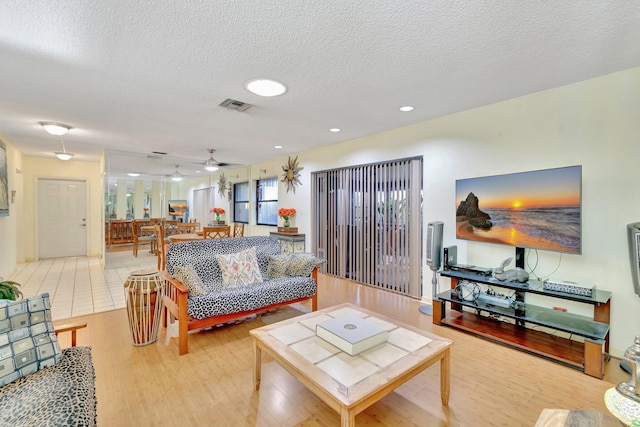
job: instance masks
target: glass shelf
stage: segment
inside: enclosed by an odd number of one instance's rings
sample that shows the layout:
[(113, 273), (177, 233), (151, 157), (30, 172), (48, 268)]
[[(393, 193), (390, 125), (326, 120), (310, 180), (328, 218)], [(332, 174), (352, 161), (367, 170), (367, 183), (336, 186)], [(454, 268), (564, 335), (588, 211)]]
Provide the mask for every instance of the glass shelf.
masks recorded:
[(503, 307), (489, 304), (479, 301), (466, 301), (459, 298), (454, 290), (448, 290), (437, 295), (438, 299), (494, 314), (498, 314), (504, 316), (529, 323), (547, 327), (588, 338), (594, 340), (605, 340), (609, 330), (608, 324), (595, 321), (591, 318), (574, 314), (541, 307), (521, 302), (515, 302), (509, 307)]
[(548, 290), (544, 290), (542, 281), (538, 280), (531, 280), (525, 283), (513, 282), (506, 282), (500, 281), (490, 276), (465, 272), (450, 270), (439, 271), (441, 276), (461, 279), (484, 284), (499, 286), (508, 289), (542, 295), (594, 305), (606, 303), (611, 299), (611, 292), (596, 289), (592, 296), (590, 297), (562, 292)]

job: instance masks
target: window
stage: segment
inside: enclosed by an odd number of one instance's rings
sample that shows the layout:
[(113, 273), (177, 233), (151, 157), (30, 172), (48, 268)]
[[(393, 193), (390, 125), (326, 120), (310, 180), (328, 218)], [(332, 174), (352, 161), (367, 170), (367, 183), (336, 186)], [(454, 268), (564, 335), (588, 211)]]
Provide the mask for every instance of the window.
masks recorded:
[(234, 214), (233, 218), (234, 222), (249, 224), (249, 182), (243, 182), (234, 184), (234, 203), (233, 208)]
[(277, 226), (278, 194), (278, 183), (277, 178), (258, 179), (256, 187), (257, 225), (266, 225)]

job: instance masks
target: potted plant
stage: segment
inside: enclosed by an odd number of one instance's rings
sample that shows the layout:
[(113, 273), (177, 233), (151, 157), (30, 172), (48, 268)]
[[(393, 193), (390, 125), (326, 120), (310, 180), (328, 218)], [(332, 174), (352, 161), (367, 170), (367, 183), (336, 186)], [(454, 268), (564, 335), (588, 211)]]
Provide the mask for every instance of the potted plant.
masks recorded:
[(221, 220), (221, 215), (225, 215), (225, 210), (222, 208), (218, 207), (214, 207), (210, 209), (210, 213), (215, 215), (215, 220), (212, 220), (212, 223), (215, 224), (220, 225), (224, 225), (225, 221)]
[(283, 219), (283, 227), (278, 227), (278, 231), (281, 232), (293, 233), (297, 233), (297, 227), (290, 227), (290, 218), (296, 214), (296, 208), (280, 208), (278, 211), (278, 216)]
[(9, 280), (5, 281), (0, 281), (0, 299), (15, 300), (22, 298), (23, 295), (19, 288), (21, 286), (19, 283), (12, 281)]

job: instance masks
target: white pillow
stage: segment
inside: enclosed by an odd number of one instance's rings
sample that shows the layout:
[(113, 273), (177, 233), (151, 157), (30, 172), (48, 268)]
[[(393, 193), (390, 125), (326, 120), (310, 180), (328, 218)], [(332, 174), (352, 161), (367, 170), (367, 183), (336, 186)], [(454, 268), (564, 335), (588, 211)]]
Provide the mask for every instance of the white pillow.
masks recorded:
[(263, 281), (262, 275), (258, 263), (256, 253), (256, 248), (253, 247), (246, 250), (230, 254), (216, 255), (216, 259), (220, 267), (222, 275), (223, 283), (225, 287), (234, 287), (259, 283)]

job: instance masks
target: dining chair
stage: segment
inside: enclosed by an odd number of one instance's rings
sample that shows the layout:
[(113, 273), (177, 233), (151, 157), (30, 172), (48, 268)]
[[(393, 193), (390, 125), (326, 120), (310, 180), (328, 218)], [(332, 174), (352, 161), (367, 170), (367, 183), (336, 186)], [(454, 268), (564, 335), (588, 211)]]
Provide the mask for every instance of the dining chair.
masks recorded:
[(164, 234), (165, 238), (169, 236), (170, 235), (176, 234), (179, 232), (178, 227), (179, 220), (165, 220), (164, 223)]
[(192, 222), (188, 222), (186, 223), (178, 223), (177, 226), (177, 234), (191, 234), (196, 232), (196, 229), (197, 223)]
[(166, 244), (164, 234), (164, 227), (161, 225), (155, 225), (156, 247), (156, 253), (158, 258), (157, 263), (157, 267), (159, 271), (163, 271), (165, 268), (165, 264)]
[(133, 247), (133, 255), (137, 258), (139, 246), (149, 244), (152, 251), (155, 243), (156, 238), (152, 230), (144, 230), (143, 227), (147, 227), (151, 224), (149, 220), (133, 220), (132, 223)]
[(203, 227), (203, 239), (227, 238), (231, 236), (231, 226), (217, 226), (215, 227)]
[(244, 236), (244, 232), (245, 224), (243, 223), (234, 223), (233, 233), (233, 237), (242, 237)]

